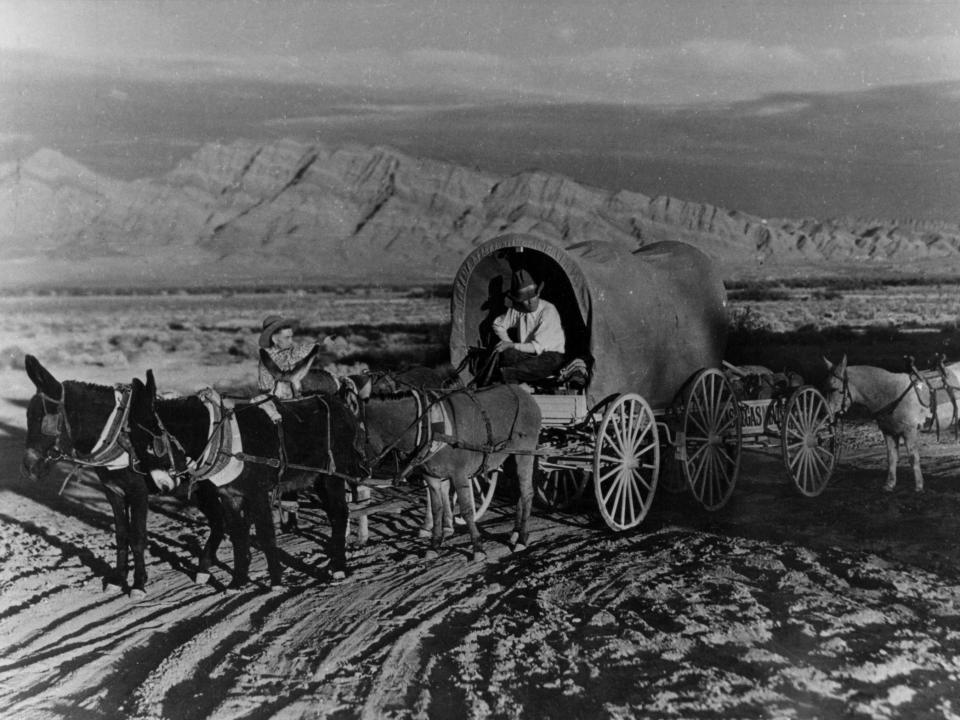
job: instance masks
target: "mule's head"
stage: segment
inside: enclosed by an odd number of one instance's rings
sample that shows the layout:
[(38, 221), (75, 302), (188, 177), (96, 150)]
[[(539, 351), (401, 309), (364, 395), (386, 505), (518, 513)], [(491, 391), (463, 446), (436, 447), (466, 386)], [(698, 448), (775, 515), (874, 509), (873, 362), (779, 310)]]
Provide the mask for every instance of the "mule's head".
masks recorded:
[(308, 374), (319, 353), (319, 346), (315, 344), (306, 356), (297, 362), (294, 367), (286, 371), (281, 369), (272, 358), (267, 349), (261, 348), (259, 354), (262, 365), (270, 374), (274, 380), (274, 387), (271, 393), (279, 399), (290, 399), (301, 396), (303, 392), (303, 381)]
[(186, 470), (187, 459), (178, 443), (173, 442), (171, 437), (164, 427), (156, 410), (156, 384), (152, 370), (147, 370), (145, 383), (136, 378), (132, 382), (129, 419), (129, 437), (132, 454), (137, 460), (137, 471), (149, 476), (160, 492), (171, 492), (177, 488), (178, 482), (175, 476)]
[(27, 407), (27, 433), (24, 453), (21, 464), (21, 475), (35, 480), (45, 477), (53, 463), (69, 451), (70, 441), (64, 405), (64, 389), (62, 384), (31, 355), (26, 355), (25, 364), (27, 374), (36, 387), (36, 392), (31, 398)]
[(851, 400), (847, 370), (847, 358), (845, 354), (839, 364), (833, 364), (828, 359), (823, 358), (827, 371), (827, 376), (822, 385), (822, 391), (830, 411), (835, 415), (842, 415), (850, 406)]

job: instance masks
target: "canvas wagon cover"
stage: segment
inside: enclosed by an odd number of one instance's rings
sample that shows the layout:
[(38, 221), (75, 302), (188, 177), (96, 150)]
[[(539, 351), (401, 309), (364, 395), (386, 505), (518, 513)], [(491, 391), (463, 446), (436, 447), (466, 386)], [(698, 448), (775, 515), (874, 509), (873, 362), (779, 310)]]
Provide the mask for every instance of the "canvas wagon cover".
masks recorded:
[[(586, 391), (590, 407), (622, 392), (637, 392), (655, 408), (667, 407), (691, 376), (704, 367), (720, 367), (725, 347), (727, 326), (725, 289), (708, 256), (692, 246), (681, 242), (660, 242), (636, 249), (612, 242), (580, 242), (562, 246), (538, 236), (517, 233), (499, 236), (482, 244), (467, 257), (455, 275), (451, 305), (452, 322), (450, 348), (452, 362), (459, 367), (470, 347), (484, 347), (492, 319), (507, 307), (503, 292), (508, 289), (513, 267), (525, 266), (544, 283), (543, 297), (558, 306), (566, 333), (568, 354), (583, 357), (591, 368), (591, 379)], [(469, 369), (464, 371), (465, 381), (470, 379)]]

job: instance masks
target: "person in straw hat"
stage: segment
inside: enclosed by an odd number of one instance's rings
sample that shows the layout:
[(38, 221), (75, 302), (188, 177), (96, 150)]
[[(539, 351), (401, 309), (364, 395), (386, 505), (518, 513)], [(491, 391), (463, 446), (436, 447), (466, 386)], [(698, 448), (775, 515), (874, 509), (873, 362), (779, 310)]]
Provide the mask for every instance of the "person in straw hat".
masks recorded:
[(538, 284), (527, 270), (521, 268), (512, 274), (510, 291), (506, 294), (513, 306), (493, 321), (492, 329), (498, 341), (493, 350), (499, 369), (500, 378), (507, 383), (529, 383), (553, 375), (563, 366), (565, 349), (565, 337), (559, 313), (554, 305), (540, 297), (543, 283)]

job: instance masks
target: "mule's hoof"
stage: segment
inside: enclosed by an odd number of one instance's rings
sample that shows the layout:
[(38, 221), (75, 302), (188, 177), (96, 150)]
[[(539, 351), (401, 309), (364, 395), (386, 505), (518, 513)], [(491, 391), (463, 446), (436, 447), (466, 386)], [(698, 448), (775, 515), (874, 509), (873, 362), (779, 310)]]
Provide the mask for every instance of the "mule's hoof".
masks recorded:
[(125, 592), (125, 588), (121, 584), (114, 582), (106, 581), (103, 585), (103, 592), (117, 592), (121, 593)]
[(131, 599), (141, 599), (145, 598), (147, 594), (144, 589), (138, 588), (132, 588), (130, 591), (130, 595)]
[(920, 494), (924, 493), (924, 487), (922, 486), (920, 486), (915, 488), (915, 492), (918, 494)]
[(477, 551), (479, 552), (474, 552), (473, 557), (473, 562), (484, 562), (486, 559), (486, 553), (481, 551)]
[(508, 544), (512, 546), (517, 544), (519, 540), (519, 532), (515, 531), (511, 533)]
[(453, 536), (455, 533), (455, 531), (453, 527), (444, 527), (442, 535), (445, 538)]
[(420, 529), (418, 532), (418, 538), (425, 539), (432, 537), (432, 531), (430, 530)]
[(454, 524), (460, 526), (466, 526), (467, 524), (466, 520), (459, 514), (454, 516)]
[(885, 484), (882, 488), (884, 492), (893, 492), (895, 485), (889, 484)]
[(522, 543), (517, 543), (512, 548), (513, 552), (519, 552), (523, 551), (527, 549), (526, 545)]
[(430, 549), (424, 554), (424, 558), (428, 560), (433, 560), (438, 558), (439, 554), (436, 550)]
[(331, 572), (331, 577), (333, 581), (337, 582), (342, 581), (346, 579), (346, 572), (343, 570), (336, 570)]
[(206, 572), (198, 572), (194, 578), (194, 583), (200, 585), (204, 585), (210, 582), (210, 574)]

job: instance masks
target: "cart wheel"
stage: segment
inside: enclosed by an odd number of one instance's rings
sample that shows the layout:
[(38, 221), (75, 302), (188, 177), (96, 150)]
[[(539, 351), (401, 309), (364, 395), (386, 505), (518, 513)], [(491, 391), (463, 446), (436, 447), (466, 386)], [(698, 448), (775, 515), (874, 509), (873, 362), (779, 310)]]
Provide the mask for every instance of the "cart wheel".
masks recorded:
[[(479, 473), (471, 478), (472, 496), (474, 504), (474, 520), (478, 521), (488, 509), (495, 493), (501, 469), (497, 468), (483, 473)], [(458, 501), (455, 488), (451, 485), (451, 506), (453, 510), (455, 522), (458, 524), (465, 523), (459, 511)]]
[(680, 443), (680, 462), (688, 484), (697, 501), (707, 510), (717, 510), (726, 504), (732, 494), (739, 472), (742, 437), (738, 403), (731, 383), (720, 371), (711, 368), (700, 371), (687, 394), (683, 413)]
[(639, 524), (648, 512), (656, 489), (659, 467), (659, 445), (657, 428), (653, 413), (646, 401), (638, 395), (630, 393), (617, 397), (604, 414), (597, 434), (593, 465), (595, 494), (600, 511), (607, 525), (613, 530), (626, 530)]
[(781, 446), (783, 462), (794, 483), (803, 495), (813, 497), (819, 495), (827, 485), (837, 462), (841, 445), (838, 431), (824, 397), (816, 388), (805, 386), (796, 391), (787, 401), (781, 426)]
[(538, 466), (535, 470), (533, 478), (534, 500), (542, 508), (549, 511), (563, 511), (571, 508), (582, 496), (587, 484), (588, 476), (585, 472), (571, 468), (563, 468), (543, 470)]

